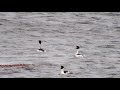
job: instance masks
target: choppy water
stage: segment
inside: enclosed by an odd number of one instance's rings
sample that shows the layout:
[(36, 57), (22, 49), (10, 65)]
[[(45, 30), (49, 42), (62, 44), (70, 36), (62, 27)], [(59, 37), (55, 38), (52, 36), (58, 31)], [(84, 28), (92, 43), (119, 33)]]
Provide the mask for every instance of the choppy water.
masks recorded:
[[(0, 64), (29, 63), (35, 64), (36, 66), (30, 69), (13, 67), (11, 68), (0, 68), (0, 78), (56, 78), (120, 78), (120, 12), (0, 12)], [(73, 56), (76, 52), (76, 45), (81, 45), (81, 52), (86, 58), (77, 58)], [(73, 72), (73, 74), (65, 75), (60, 75), (60, 65), (64, 65), (66, 70)], [(42, 47), (48, 52), (44, 53), (39, 53), (35, 51), (39, 48), (38, 40), (42, 40)]]

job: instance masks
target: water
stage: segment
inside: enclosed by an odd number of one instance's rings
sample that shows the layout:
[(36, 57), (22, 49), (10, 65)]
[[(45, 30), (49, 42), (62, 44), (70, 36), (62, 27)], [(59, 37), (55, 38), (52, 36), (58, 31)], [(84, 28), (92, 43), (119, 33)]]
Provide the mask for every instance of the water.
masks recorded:
[[(35, 66), (28, 69), (24, 68), (13, 67), (9, 68), (0, 68), (0, 78), (119, 78), (120, 76), (120, 19), (120, 12), (0, 12), (0, 36), (1, 40), (0, 41), (0, 64), (17, 64), (22, 63), (27, 64), (27, 63), (31, 64), (35, 64)], [(81, 52), (86, 58), (77, 58), (74, 56), (76, 52), (76, 45), (81, 45)], [(67, 71), (68, 70), (74, 74), (67, 75), (60, 75), (60, 66), (63, 65)], [(35, 51), (39, 49), (39, 40), (42, 40), (42, 48), (46, 50), (46, 53), (41, 53)]]

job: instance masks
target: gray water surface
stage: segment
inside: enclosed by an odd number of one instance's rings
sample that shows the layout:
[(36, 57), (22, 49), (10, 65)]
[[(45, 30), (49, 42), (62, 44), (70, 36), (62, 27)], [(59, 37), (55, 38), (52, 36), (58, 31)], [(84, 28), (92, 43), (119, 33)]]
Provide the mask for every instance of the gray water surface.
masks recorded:
[[(120, 12), (0, 12), (0, 64), (13, 64), (24, 63), (35, 64), (35, 66), (30, 68), (30, 69), (14, 67), (8, 68), (0, 68), (0, 78), (119, 78), (120, 76)], [(86, 57), (84, 58), (77, 58), (74, 56), (76, 52), (76, 45), (81, 46), (80, 52)], [(63, 65), (65, 69), (70, 71), (73, 74), (64, 75), (60, 75), (60, 66)], [(38, 40), (42, 40), (42, 48), (47, 51), (44, 53), (40, 53), (36, 51), (39, 47)]]

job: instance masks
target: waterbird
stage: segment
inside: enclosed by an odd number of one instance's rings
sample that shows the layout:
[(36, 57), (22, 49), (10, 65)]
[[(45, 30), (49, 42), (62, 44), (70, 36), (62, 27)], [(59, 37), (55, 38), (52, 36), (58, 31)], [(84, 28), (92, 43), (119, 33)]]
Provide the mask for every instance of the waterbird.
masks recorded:
[(77, 57), (83, 57), (83, 55), (79, 53), (80, 49), (80, 46), (76, 46), (77, 51), (75, 55)]
[(64, 66), (61, 66), (61, 74), (63, 75), (71, 73), (68, 71), (64, 71)]
[(39, 44), (41, 45), (41, 40), (39, 40)]
[(38, 52), (45, 52), (45, 50), (41, 48), (36, 51)]
[(40, 48), (36, 51), (39, 52), (45, 52), (45, 50), (41, 48), (41, 44), (42, 42), (43, 41), (39, 40)]

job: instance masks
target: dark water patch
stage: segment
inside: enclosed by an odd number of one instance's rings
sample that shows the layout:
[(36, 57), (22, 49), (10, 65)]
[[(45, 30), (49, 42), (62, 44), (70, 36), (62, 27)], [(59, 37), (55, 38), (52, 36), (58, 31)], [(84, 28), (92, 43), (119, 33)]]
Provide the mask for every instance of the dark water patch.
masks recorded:
[(102, 18), (98, 17), (90, 17), (95, 20), (100, 20)]
[(91, 28), (87, 31), (90, 32), (93, 34), (94, 33), (96, 33), (101, 34), (99, 33), (104, 33), (104, 28), (102, 27), (95, 27)]
[(88, 25), (93, 24), (95, 24), (93, 22), (89, 21), (85, 21), (83, 22), (77, 22), (74, 24), (90, 24)]
[[(73, 42), (67, 41), (71, 43), (67, 44), (69, 43), (64, 44), (60, 44), (67, 47), (73, 47), (74, 44), (72, 43)], [(66, 50), (65, 47), (64, 50)], [(76, 46), (75, 45), (75, 47), (76, 47)]]
[(47, 56), (40, 56), (41, 59), (48, 58)]
[(101, 46), (97, 46), (95, 47), (102, 48), (115, 48), (115, 45), (99, 45)]
[(59, 33), (62, 31), (55, 29), (57, 30), (52, 30), (52, 33), (56, 33), (54, 34)]
[(5, 75), (12, 74), (12, 72), (6, 72), (2, 71), (4, 72), (0, 72), (0, 75)]
[(34, 37), (40, 37), (40, 35), (29, 35), (27, 36)]
[(33, 27), (35, 26), (31, 23), (19, 22), (19, 24), (17, 25), (22, 26), (29, 27)]
[(104, 39), (112, 39), (116, 37), (112, 35), (99, 35)]
[(120, 32), (120, 30), (115, 30), (118, 32)]
[(54, 21), (57, 22), (55, 21), (59, 22), (59, 21), (53, 18), (49, 18), (45, 21), (49, 21), (47, 22), (52, 21)]
[(50, 35), (54, 33), (48, 30), (49, 29), (45, 29), (43, 30), (39, 30), (39, 33), (42, 34), (47, 35), (47, 37), (50, 33)]
[(24, 52), (22, 52), (24, 51), (20, 52), (16, 51), (18, 52), (13, 52), (12, 55), (24, 55)]
[(94, 44), (92, 42), (88, 41), (84, 41), (85, 44)]
[(7, 69), (6, 67), (4, 70), (3, 68), (1, 72), (0, 70), (0, 75), (7, 75), (15, 73), (19, 73), (19, 71), (14, 70), (15, 68), (14, 69), (10, 68)]
[(80, 69), (85, 69), (82, 67), (80, 67)]
[(80, 62), (91, 63), (95, 63), (95, 61), (89, 60), (85, 60)]
[(49, 24), (45, 24), (45, 27), (51, 27), (53, 25)]
[(120, 16), (120, 13), (118, 12), (107, 12), (109, 13), (104, 13), (104, 15), (111, 16)]
[(8, 34), (12, 34), (16, 33), (12, 30), (7, 30), (5, 31), (1, 31), (1, 34), (6, 34), (4, 35)]
[(120, 26), (117, 26), (113, 28), (120, 29)]
[[(56, 48), (56, 50), (60, 51), (64, 51), (66, 49), (62, 48)], [(62, 43), (61, 45), (63, 45)]]
[(118, 55), (116, 54), (120, 54), (120, 51), (117, 51), (117, 49), (112, 49), (114, 50), (108, 50), (110, 51), (105, 53), (109, 53), (110, 55), (110, 53)]
[(58, 30), (57, 33), (65, 34), (66, 32), (62, 30)]
[(116, 68), (115, 66), (109, 66), (111, 67), (106, 67), (103, 69), (111, 69), (109, 70), (113, 69), (117, 69)]
[(53, 57), (64, 57), (64, 55), (55, 54)]
[(55, 67), (59, 65), (56, 64), (47, 62), (42, 61), (44, 62), (36, 63), (35, 65), (39, 67), (40, 66), (49, 66), (47, 67), (52, 66), (54, 67), (55, 65)]
[(31, 29), (26, 29), (26, 31), (33, 32), (39, 32), (41, 30), (45, 30), (42, 28), (29, 28)]
[(120, 41), (119, 41), (113, 40), (115, 41), (110, 41), (112, 45), (113, 44), (119, 44), (120, 42)]
[(114, 73), (112, 73), (108, 74), (109, 78), (112, 77), (112, 78), (116, 76), (118, 74)]
[(120, 59), (119, 61), (114, 64), (116, 64), (120, 65)]
[(2, 48), (7, 48), (7, 44), (6, 46), (4, 45), (3, 44)]
[(3, 25), (7, 25), (16, 24), (14, 21), (6, 19), (0, 19), (0, 21), (2, 24)]
[(78, 33), (80, 32), (70, 31), (72, 32), (68, 32), (74, 34), (74, 33)]
[(73, 13), (70, 13), (76, 17), (84, 17), (84, 13), (80, 12), (81, 13), (75, 13), (77, 12)]
[(26, 40), (32, 42), (34, 40), (30, 39), (28, 40)]
[[(49, 15), (43, 16), (41, 17), (52, 18), (54, 17), (54, 13), (53, 15)], [(52, 14), (51, 12), (50, 14)]]
[(120, 51), (116, 51), (118, 55), (119, 53), (120, 55)]
[(20, 32), (24, 33), (26, 29), (25, 29), (21, 27), (14, 27), (12, 30), (16, 32)]
[(1, 22), (0, 25), (3, 25)]
[(71, 25), (67, 24), (67, 22), (61, 22), (68, 25), (65, 25), (64, 27), (72, 29), (73, 28), (75, 28)]
[(13, 73), (21, 73), (18, 71), (13, 71)]
[(106, 55), (100, 55), (103, 57), (109, 57)]
[(7, 40), (5, 40), (1, 42), (0, 43), (8, 44), (11, 43)]
[(119, 64), (120, 60), (117, 60), (117, 64), (118, 62)]
[(2, 18), (4, 19), (0, 19), (0, 22), (7, 22), (12, 21), (7, 19)]
[(93, 55), (96, 55), (94, 56), (99, 55), (97, 56), (101, 55), (101, 52), (93, 52)]
[(35, 70), (35, 67), (29, 67), (31, 66), (27, 67), (24, 67), (21, 69), (26, 70), (31, 72), (35, 72), (36, 68)]

